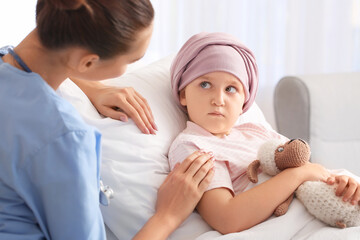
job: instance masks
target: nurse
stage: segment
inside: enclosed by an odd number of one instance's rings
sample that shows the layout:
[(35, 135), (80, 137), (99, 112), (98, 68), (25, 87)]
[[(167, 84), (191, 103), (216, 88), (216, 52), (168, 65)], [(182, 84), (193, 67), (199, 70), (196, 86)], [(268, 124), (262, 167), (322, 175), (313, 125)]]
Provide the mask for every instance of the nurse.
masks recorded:
[[(55, 91), (66, 78), (74, 78), (79, 86), (98, 103), (98, 109), (114, 95), (115, 91), (97, 93), (102, 86), (91, 81), (116, 77), (124, 73), (127, 65), (141, 58), (147, 49), (152, 32), (154, 11), (149, 0), (38, 0), (36, 10), (36, 27), (17, 47), (1, 49), (0, 54), (0, 151), (0, 239), (106, 239), (104, 225), (99, 207), (100, 185), (100, 145), (101, 135), (93, 128), (85, 123), (70, 103), (58, 96)], [(190, 156), (170, 174), (159, 189), (156, 212), (134, 239), (165, 239), (193, 210), (213, 176), (211, 155), (200, 151)], [(133, 91), (130, 95), (137, 101), (123, 104), (128, 115), (138, 119), (139, 125), (143, 132), (153, 133), (156, 129), (151, 116), (151, 112), (143, 98)]]

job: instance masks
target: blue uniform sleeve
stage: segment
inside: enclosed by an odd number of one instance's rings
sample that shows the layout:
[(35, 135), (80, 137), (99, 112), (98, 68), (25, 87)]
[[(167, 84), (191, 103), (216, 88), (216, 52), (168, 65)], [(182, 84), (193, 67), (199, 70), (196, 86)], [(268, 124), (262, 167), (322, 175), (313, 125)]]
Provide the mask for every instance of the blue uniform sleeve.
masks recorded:
[(92, 239), (96, 240), (105, 239), (105, 232), (103, 220), (99, 205), (99, 154), (100, 136), (91, 131), (74, 131), (66, 134), (56, 139), (35, 154), (30, 161), (27, 161), (25, 166), (26, 172), (19, 180), (26, 190), (24, 193), (25, 200), (39, 222), (39, 226), (47, 237), (54, 240), (61, 239)]

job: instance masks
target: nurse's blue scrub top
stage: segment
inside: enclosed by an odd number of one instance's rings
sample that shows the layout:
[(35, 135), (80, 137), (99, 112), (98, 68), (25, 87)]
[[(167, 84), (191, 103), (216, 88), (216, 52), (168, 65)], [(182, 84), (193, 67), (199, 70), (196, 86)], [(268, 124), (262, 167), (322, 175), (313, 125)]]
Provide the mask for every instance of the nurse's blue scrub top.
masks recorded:
[(0, 240), (60, 239), (65, 240), (105, 239), (105, 233), (103, 220), (99, 206), (99, 188), (100, 140), (101, 136), (96, 130), (85, 123), (71, 104), (57, 95), (55, 91), (36, 73), (28, 73), (3, 62), (0, 57)]

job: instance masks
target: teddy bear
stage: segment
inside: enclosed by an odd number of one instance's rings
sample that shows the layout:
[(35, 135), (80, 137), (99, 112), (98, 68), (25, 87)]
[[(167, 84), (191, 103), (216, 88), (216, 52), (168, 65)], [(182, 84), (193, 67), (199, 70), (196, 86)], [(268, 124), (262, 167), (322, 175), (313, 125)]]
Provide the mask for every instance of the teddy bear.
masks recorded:
[[(329, 185), (321, 181), (307, 181), (300, 185), (295, 192), (296, 197), (301, 201), (309, 213), (330, 226), (342, 228), (349, 227), (360, 226), (360, 205), (353, 205), (348, 202), (344, 202), (341, 198), (335, 195), (336, 185)], [(298, 139), (293, 139), (286, 142), (277, 139), (273, 139), (264, 143), (258, 150), (258, 160), (253, 161), (248, 167), (247, 174), (250, 181), (254, 183), (258, 181), (257, 175), (258, 169), (261, 166), (262, 171), (272, 176), (287, 168), (294, 167), (298, 167), (309, 161), (311, 153), (309, 145), (304, 140)], [(290, 204), (293, 199), (294, 193), (274, 210), (274, 216), (280, 216), (286, 213)]]

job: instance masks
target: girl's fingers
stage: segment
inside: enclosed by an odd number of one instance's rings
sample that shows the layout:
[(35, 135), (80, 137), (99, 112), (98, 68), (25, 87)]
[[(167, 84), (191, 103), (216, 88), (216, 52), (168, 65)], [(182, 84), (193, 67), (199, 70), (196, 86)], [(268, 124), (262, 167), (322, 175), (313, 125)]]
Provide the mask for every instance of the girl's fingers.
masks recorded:
[(338, 185), (336, 189), (336, 194), (337, 196), (341, 196), (343, 195), (348, 183), (348, 179), (349, 177), (343, 175), (341, 176), (337, 176), (336, 179), (337, 183), (338, 181)]
[(347, 188), (344, 194), (343, 199), (346, 203), (351, 197), (352, 199), (352, 197), (356, 191), (357, 187), (357, 184), (353, 183), (348, 182), (350, 183), (347, 186)]
[(357, 190), (357, 186), (358, 188), (357, 183), (354, 179), (350, 178), (348, 183), (347, 186), (347, 190), (346, 190), (344, 195), (343, 197), (343, 201), (347, 201), (352, 198), (352, 197), (355, 193)]
[(335, 182), (335, 176), (331, 176), (327, 179), (326, 183), (330, 185), (333, 185)]
[(358, 204), (360, 205), (360, 187), (359, 185), (356, 191), (353, 196), (352, 201), (351, 199), (351, 204), (355, 205)]

